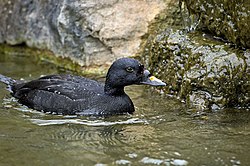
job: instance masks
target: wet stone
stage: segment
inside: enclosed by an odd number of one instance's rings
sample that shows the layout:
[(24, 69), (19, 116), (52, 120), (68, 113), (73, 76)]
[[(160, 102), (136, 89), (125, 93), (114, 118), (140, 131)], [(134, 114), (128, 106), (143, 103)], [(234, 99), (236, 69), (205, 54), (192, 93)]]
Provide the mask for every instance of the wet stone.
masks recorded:
[(250, 84), (249, 86), (250, 78), (250, 65), (249, 60), (250, 54), (249, 50), (242, 50), (231, 47), (229, 44), (219, 41), (200, 32), (186, 33), (180, 30), (168, 29), (159, 34), (154, 38), (149, 40), (144, 53), (144, 60), (149, 66), (153, 73), (156, 73), (158, 77), (166, 82), (168, 86), (167, 86), (162, 89), (165, 93), (173, 95), (181, 99), (184, 99), (189, 106), (198, 108), (200, 110), (211, 109), (219, 109), (227, 107), (241, 107), (249, 108), (250, 98)]

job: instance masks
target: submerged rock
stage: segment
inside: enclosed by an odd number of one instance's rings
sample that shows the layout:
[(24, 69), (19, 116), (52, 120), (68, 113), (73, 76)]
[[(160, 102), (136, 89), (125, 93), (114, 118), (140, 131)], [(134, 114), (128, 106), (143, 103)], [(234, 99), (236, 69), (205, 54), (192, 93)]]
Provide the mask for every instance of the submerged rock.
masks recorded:
[(118, 57), (129, 56), (136, 54), (142, 41), (142, 37), (147, 33), (148, 27), (157, 15), (166, 7), (169, 2), (168, 0), (147, 1), (135, 0), (131, 4), (131, 1), (125, 1), (107, 0), (103, 1), (71, 0), (63, 0), (65, 1), (53, 0), (47, 1), (39, 0), (35, 1), (31, 0), (2, 0), (0, 4), (0, 43), (6, 43), (12, 45), (17, 45), (24, 44), (32, 47), (51, 50), (57, 56), (67, 57), (81, 65), (101, 65), (109, 63)]
[(157, 73), (159, 77), (165, 81), (168, 85), (164, 90), (167, 93), (178, 97), (185, 100), (190, 106), (195, 106), (196, 108), (205, 109), (210, 108), (217, 109), (227, 107), (250, 107), (250, 54), (249, 50), (245, 51), (237, 49), (231, 48), (231, 46), (216, 40), (204, 34), (197, 32), (187, 34), (180, 30), (176, 30), (168, 29), (158, 35), (148, 43), (147, 49), (145, 51), (145, 57), (144, 59), (150, 67), (153, 73)]

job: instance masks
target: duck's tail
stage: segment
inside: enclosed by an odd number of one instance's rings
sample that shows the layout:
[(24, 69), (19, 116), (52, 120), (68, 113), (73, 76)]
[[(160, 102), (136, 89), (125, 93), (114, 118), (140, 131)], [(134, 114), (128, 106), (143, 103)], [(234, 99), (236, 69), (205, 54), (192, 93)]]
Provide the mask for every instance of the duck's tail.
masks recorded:
[(15, 82), (16, 84), (16, 80), (15, 80), (11, 78), (0, 74), (0, 82), (2, 82), (7, 85), (11, 85), (10, 86), (14, 84)]

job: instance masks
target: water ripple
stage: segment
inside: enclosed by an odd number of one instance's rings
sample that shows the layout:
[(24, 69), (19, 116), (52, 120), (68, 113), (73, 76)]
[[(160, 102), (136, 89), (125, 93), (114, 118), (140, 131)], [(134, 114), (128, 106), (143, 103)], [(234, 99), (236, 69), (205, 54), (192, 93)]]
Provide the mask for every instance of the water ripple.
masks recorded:
[(89, 126), (110, 126), (114, 125), (135, 124), (141, 123), (142, 124), (146, 124), (147, 122), (148, 121), (137, 118), (133, 118), (122, 121), (114, 121), (116, 122), (108, 121), (94, 120), (92, 121), (80, 119), (51, 119), (47, 120), (41, 119), (30, 119), (32, 123), (36, 124), (40, 126), (54, 125), (67, 124), (79, 124)]

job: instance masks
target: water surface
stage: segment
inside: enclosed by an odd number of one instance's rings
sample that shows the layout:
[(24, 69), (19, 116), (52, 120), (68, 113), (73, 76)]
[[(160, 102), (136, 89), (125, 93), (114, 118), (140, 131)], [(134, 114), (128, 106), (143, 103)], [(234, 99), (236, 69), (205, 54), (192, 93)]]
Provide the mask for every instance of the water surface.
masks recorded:
[[(104, 118), (71, 116), (64, 116), (45, 114), (30, 109), (19, 104), (9, 93), (5, 88), (4, 84), (0, 83), (0, 165), (37, 165), (77, 165), (173, 165), (209, 165), (217, 166), (246, 165), (250, 165), (250, 159), (249, 155), (250, 145), (250, 112), (246, 110), (235, 110), (231, 109), (201, 113), (188, 110), (178, 101), (164, 97), (143, 86), (133, 86), (125, 89), (131, 97), (136, 107), (136, 112), (132, 115), (117, 116)], [(45, 62), (38, 62), (29, 56), (21, 55), (0, 55), (0, 73), (19, 79), (31, 80), (45, 74), (53, 74), (63, 72), (54, 66)]]

